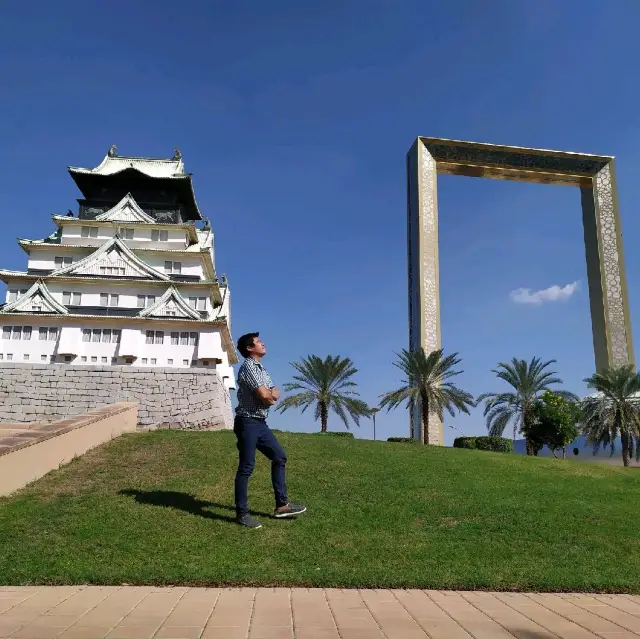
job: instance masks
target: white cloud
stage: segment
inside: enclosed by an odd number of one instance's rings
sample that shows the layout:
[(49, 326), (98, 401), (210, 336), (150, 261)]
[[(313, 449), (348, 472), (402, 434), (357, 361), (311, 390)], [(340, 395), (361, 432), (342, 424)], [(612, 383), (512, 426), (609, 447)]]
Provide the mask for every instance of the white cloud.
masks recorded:
[(544, 303), (551, 302), (566, 301), (578, 290), (579, 280), (561, 287), (556, 284), (545, 289), (536, 291), (526, 288), (522, 288), (511, 291), (510, 298), (513, 302), (519, 304), (540, 305)]

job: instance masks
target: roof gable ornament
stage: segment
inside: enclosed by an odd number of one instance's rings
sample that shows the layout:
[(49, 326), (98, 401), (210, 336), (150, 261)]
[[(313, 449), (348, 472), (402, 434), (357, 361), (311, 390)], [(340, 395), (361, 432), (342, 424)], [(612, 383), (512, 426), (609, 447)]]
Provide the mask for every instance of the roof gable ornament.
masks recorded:
[(33, 313), (45, 313), (68, 314), (68, 309), (54, 299), (45, 284), (42, 280), (37, 280), (26, 293), (13, 302), (5, 305), (0, 311), (0, 313), (26, 312)]
[(127, 193), (119, 202), (110, 209), (95, 217), (95, 221), (126, 222), (155, 223), (155, 220), (144, 211), (136, 202), (131, 193)]
[(153, 304), (143, 310), (138, 314), (142, 317), (169, 317), (186, 318), (199, 320), (202, 319), (200, 313), (188, 305), (188, 304), (173, 285)]
[(112, 144), (109, 149), (108, 153), (108, 157), (117, 157), (117, 146), (114, 144)]
[(52, 272), (50, 277), (55, 277), (63, 275), (91, 275), (125, 277), (140, 277), (166, 281), (170, 281), (170, 277), (149, 266), (144, 262), (128, 248), (116, 232), (115, 236), (91, 254), (75, 263)]

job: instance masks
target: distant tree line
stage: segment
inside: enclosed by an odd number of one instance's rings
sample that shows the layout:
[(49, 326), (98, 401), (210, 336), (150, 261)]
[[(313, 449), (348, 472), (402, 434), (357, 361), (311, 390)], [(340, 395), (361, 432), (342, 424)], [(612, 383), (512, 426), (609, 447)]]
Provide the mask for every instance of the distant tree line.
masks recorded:
[(469, 414), (470, 409), (484, 402), (484, 415), (489, 437), (502, 437), (507, 427), (511, 427), (514, 441), (519, 433), (525, 438), (527, 455), (536, 455), (546, 445), (554, 455), (565, 457), (567, 445), (583, 433), (596, 452), (601, 447), (609, 447), (613, 455), (615, 442), (620, 438), (623, 463), (626, 467), (635, 454), (640, 461), (640, 377), (631, 366), (613, 367), (583, 380), (594, 393), (583, 399), (558, 387), (563, 383), (550, 368), (556, 361), (512, 359), (510, 363), (499, 363), (493, 373), (507, 386), (506, 390), (481, 394), (477, 399), (454, 384), (453, 379), (462, 373), (458, 354), (444, 355), (443, 349), (426, 352), (421, 348), (399, 352), (394, 364), (404, 375), (402, 386), (380, 396), (379, 406), (370, 406), (360, 398), (354, 378), (358, 371), (350, 358), (311, 355), (291, 364), (296, 372), (292, 381), (284, 385), (284, 392), (289, 393), (276, 408), (282, 412), (294, 408), (314, 411), (314, 419), (320, 422), (321, 433), (327, 433), (330, 413), (335, 414), (348, 430), (351, 421), (359, 426), (361, 418), (371, 418), (381, 407), (390, 410), (404, 405), (420, 414), (421, 432), (419, 442), (427, 444), (434, 418), (442, 421), (446, 412), (452, 416), (459, 412)]

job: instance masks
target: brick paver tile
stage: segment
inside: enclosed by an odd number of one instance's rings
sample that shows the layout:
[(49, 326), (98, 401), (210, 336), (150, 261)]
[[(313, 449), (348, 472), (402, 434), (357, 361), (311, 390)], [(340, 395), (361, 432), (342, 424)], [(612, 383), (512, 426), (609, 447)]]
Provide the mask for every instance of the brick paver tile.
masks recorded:
[(385, 636), (389, 639), (428, 639), (428, 635), (424, 631), (390, 590), (361, 590), (360, 595)]
[(628, 613), (640, 617), (640, 603), (634, 601), (627, 596), (622, 595), (593, 595), (596, 599), (613, 607)]
[(256, 593), (251, 621), (251, 631), (250, 636), (253, 637), (254, 629), (260, 629), (264, 627), (281, 627), (292, 628), (293, 626), (291, 603), (291, 591), (287, 589), (276, 589), (272, 590), (262, 589)]
[(221, 591), (220, 589), (189, 589), (181, 598), (163, 624), (161, 632), (166, 628), (171, 627), (194, 627), (199, 626), (203, 628), (208, 621)]
[(154, 636), (154, 639), (199, 639), (204, 629), (204, 626), (162, 626)]
[(16, 606), (24, 601), (28, 597), (8, 597), (0, 599), (0, 620), (2, 614), (10, 610)]
[(97, 587), (89, 587), (75, 593), (49, 610), (45, 615), (72, 615), (79, 618), (94, 608), (101, 602), (118, 590), (118, 589)]
[(95, 626), (102, 627), (107, 626), (111, 629), (115, 626), (134, 609), (139, 602), (150, 592), (148, 588), (128, 587), (114, 590), (104, 599), (78, 620), (77, 625), (88, 627)]
[(622, 633), (627, 632), (625, 628), (595, 614), (577, 606), (569, 601), (562, 598), (556, 595), (546, 594), (534, 594), (525, 595), (530, 599), (593, 633), (602, 636), (603, 633)]
[(399, 602), (432, 639), (471, 639), (471, 635), (467, 632), (454, 620), (430, 599), (424, 591), (418, 590), (393, 590), (393, 594)]
[(335, 627), (334, 628), (324, 627), (296, 627), (295, 634), (296, 639), (341, 639), (340, 635)]
[(81, 587), (52, 587), (50, 588), (44, 588), (37, 591), (32, 596), (25, 599), (12, 610), (12, 612), (25, 611), (34, 612), (38, 614), (43, 614), (81, 590)]
[(98, 625), (86, 626), (76, 624), (69, 628), (59, 635), (58, 639), (104, 639), (113, 627), (110, 626), (102, 626)]
[[(18, 603), (7, 610), (0, 615), (0, 628), (3, 627), (2, 632), (7, 635), (8, 629), (16, 626), (20, 628), (34, 622), (39, 617), (70, 596), (80, 588), (55, 587), (50, 589), (40, 589), (31, 596)], [(13, 630), (14, 633), (19, 631)]]
[(492, 619), (480, 611), (463, 598), (459, 593), (441, 593), (437, 591), (428, 591), (429, 597), (441, 608), (472, 635), (476, 639), (513, 639), (513, 635)]
[(134, 614), (141, 617), (148, 616), (161, 616), (166, 617), (170, 614), (181, 599), (187, 592), (187, 588), (172, 588), (162, 591), (150, 592), (137, 604), (130, 614)]
[(18, 630), (12, 633), (11, 637), (17, 639), (30, 639), (34, 637), (38, 639), (46, 639), (56, 637), (78, 620), (76, 616), (62, 616), (44, 615), (38, 617)]
[(153, 624), (149, 625), (148, 624), (140, 626), (118, 626), (110, 631), (106, 636), (106, 639), (152, 639), (158, 628), (158, 624)]
[(591, 595), (582, 594), (576, 595), (564, 599), (576, 606), (614, 623), (626, 630), (640, 635), (640, 617), (634, 615), (615, 607), (608, 602), (603, 601)]
[(0, 639), (5, 639), (12, 636), (14, 632), (18, 631), (23, 625), (22, 623), (15, 621), (13, 622), (0, 620)]
[(514, 636), (519, 638), (527, 639), (533, 635), (537, 639), (555, 639), (556, 635), (547, 629), (507, 605), (490, 593), (480, 592), (472, 593), (460, 593), (462, 597), (487, 616), (494, 620)]
[(253, 608), (255, 595), (256, 590), (242, 589), (226, 589), (221, 591), (206, 626), (205, 633), (212, 627), (239, 628), (243, 628), (246, 637)]
[(294, 636), (292, 627), (278, 626), (252, 626), (250, 630), (249, 637), (251, 639), (293, 639)]
[(598, 639), (597, 635), (528, 598), (525, 594), (517, 593), (492, 593), (495, 597), (534, 622), (542, 626), (562, 639)]
[(248, 625), (245, 627), (207, 626), (202, 635), (201, 639), (247, 639), (248, 633)]
[(298, 629), (315, 628), (320, 628), (331, 629), (335, 631), (336, 625), (324, 591), (321, 589), (306, 589), (294, 588), (291, 592), (291, 600), (294, 626)]
[(375, 629), (349, 628), (339, 630), (341, 639), (380, 639), (384, 637), (377, 627)]
[(377, 624), (358, 591), (330, 589), (326, 591), (328, 601), (334, 617), (337, 628), (342, 639), (368, 639), (372, 637), (379, 638), (383, 636)]

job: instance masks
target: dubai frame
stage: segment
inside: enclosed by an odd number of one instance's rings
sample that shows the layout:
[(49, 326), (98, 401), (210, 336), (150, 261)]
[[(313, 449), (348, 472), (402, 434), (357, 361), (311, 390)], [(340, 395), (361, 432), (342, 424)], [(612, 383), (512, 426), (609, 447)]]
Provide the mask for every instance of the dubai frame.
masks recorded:
[[(418, 137), (407, 154), (408, 284), (409, 294), (409, 334), (410, 350), (422, 347), (428, 352), (441, 347), (439, 288), (437, 178), (438, 173), (496, 179), (575, 186), (580, 188), (595, 362), (596, 370), (600, 371), (612, 365), (635, 364), (634, 358), (613, 157), (534, 149), (434, 138)], [(436, 415), (430, 415), (429, 443), (443, 445), (443, 425)], [(411, 413), (411, 430), (413, 438), (422, 438), (420, 415)]]

